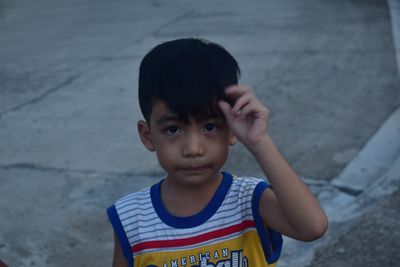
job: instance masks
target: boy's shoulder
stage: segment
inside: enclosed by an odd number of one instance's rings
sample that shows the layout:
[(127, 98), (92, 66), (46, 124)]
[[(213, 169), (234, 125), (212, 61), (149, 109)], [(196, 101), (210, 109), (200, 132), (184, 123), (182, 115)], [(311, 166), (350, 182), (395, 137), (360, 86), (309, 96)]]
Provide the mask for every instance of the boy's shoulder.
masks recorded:
[(265, 181), (265, 179), (259, 177), (247, 176), (238, 176), (234, 174), (232, 174), (233, 180), (234, 181), (238, 183), (242, 183), (251, 184), (258, 183), (262, 181)]
[(129, 193), (119, 199), (115, 202), (115, 206), (119, 206), (136, 205), (141, 205), (151, 200), (150, 194), (151, 186), (141, 189), (141, 190)]
[(243, 188), (254, 187), (261, 183), (265, 183), (265, 184), (269, 185), (266, 180), (267, 179), (254, 177), (248, 176), (237, 176), (233, 175), (233, 181), (232, 186), (237, 186), (235, 187)]

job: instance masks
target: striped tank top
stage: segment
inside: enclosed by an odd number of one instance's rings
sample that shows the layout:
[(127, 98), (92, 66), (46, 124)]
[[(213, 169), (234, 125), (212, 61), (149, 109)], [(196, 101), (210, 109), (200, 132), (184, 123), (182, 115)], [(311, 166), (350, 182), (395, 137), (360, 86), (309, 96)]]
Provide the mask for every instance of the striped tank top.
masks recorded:
[(275, 266), (279, 258), (282, 246), (282, 238), (281, 234), (265, 226), (259, 213), (259, 203), (262, 193), (270, 186), (264, 180), (246, 177), (234, 178), (228, 173), (224, 172), (222, 182), (210, 202), (200, 213), (187, 217), (177, 217), (169, 213), (164, 206), (161, 199), (160, 190), (162, 181), (144, 190), (127, 195), (119, 200), (107, 210), (110, 221), (120, 242), (123, 253), (129, 262), (129, 266), (142, 267), (209, 267), (213, 266), (224, 267), (248, 267)]

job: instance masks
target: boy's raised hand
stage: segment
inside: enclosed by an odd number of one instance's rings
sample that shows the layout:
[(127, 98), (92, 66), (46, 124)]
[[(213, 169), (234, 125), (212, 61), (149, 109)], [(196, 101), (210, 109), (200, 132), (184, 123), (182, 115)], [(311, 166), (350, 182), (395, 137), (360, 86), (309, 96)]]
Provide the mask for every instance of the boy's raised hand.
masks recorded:
[(229, 126), (239, 141), (246, 146), (258, 162), (271, 185), (274, 190), (265, 190), (260, 201), (260, 212), (265, 224), (281, 233), (293, 238), (306, 241), (310, 241), (320, 237), (326, 231), (328, 224), (328, 220), (315, 197), (283, 157), (267, 133), (269, 112), (267, 108), (256, 98), (249, 88), (242, 86), (229, 86), (225, 92), (227, 97), (233, 99), (234, 103), (232, 108), (225, 100), (218, 101), (218, 104), (224, 115)]
[(218, 104), (224, 115), (229, 126), (239, 141), (251, 150), (256, 149), (259, 144), (267, 137), (269, 111), (256, 97), (248, 87), (237, 85), (227, 87), (224, 94), (235, 102), (232, 108), (230, 104), (223, 100), (219, 100)]

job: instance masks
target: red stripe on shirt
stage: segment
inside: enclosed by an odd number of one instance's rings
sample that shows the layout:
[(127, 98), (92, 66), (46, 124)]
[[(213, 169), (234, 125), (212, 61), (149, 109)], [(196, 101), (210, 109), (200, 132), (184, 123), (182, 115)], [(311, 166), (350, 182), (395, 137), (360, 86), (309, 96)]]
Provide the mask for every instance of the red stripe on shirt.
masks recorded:
[(179, 239), (171, 240), (165, 240), (149, 241), (140, 243), (132, 246), (132, 252), (135, 253), (148, 249), (153, 249), (171, 247), (177, 247), (188, 246), (199, 243), (218, 238), (232, 234), (238, 232), (245, 230), (246, 228), (255, 227), (254, 221), (246, 220), (239, 224), (230, 226), (222, 229), (217, 230), (196, 236), (188, 238)]

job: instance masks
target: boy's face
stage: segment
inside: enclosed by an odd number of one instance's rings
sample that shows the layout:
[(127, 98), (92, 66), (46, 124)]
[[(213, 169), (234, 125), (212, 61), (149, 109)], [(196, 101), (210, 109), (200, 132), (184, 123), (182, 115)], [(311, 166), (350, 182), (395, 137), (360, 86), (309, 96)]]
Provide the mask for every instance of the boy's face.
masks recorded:
[(211, 118), (204, 121), (196, 121), (190, 117), (188, 123), (184, 123), (178, 119), (176, 115), (170, 111), (163, 102), (157, 101), (153, 107), (149, 122), (147, 123), (143, 121), (138, 122), (138, 128), (141, 139), (144, 145), (151, 151), (156, 151), (160, 166), (168, 173), (168, 178), (185, 185), (194, 185), (206, 182), (208, 180), (216, 177), (227, 159), (229, 150), (229, 146), (235, 143), (236, 139), (231, 132), (224, 118)]

